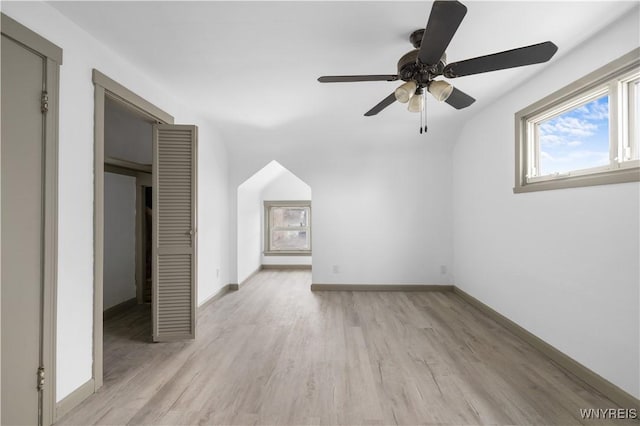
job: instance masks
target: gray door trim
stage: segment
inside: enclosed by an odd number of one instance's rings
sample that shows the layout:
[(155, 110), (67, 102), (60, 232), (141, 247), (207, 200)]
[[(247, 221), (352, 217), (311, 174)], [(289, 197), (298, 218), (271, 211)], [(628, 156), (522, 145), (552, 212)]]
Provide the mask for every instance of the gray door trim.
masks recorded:
[(63, 61), (63, 50), (59, 47), (6, 15), (2, 12), (1, 19), (2, 34), (11, 38), (28, 47), (40, 55), (49, 59), (58, 65), (62, 65)]
[(103, 386), (103, 289), (104, 245), (104, 176), (105, 166), (104, 143), (104, 112), (105, 98), (108, 97), (119, 102), (124, 106), (161, 124), (174, 124), (174, 117), (170, 115), (109, 77), (94, 69), (91, 77), (94, 84), (94, 222), (94, 262), (93, 353), (93, 366), (94, 392)]
[(99, 71), (93, 68), (92, 75), (92, 80), (95, 85), (103, 87), (107, 91), (110, 98), (117, 101), (126, 108), (133, 109), (137, 114), (141, 114), (154, 121), (169, 124), (173, 124), (174, 120), (172, 116), (136, 94)]
[(58, 182), (58, 150), (59, 100), (59, 67), (62, 63), (62, 49), (4, 14), (1, 14), (1, 33), (46, 59), (46, 90), (48, 94), (48, 110), (45, 117), (44, 187), (44, 207), (43, 218), (44, 222), (43, 289), (42, 324), (41, 363), (45, 370), (45, 381), (43, 391), (41, 395), (42, 413), (40, 421), (44, 425), (50, 425), (56, 420), (56, 369), (57, 293), (57, 266)]

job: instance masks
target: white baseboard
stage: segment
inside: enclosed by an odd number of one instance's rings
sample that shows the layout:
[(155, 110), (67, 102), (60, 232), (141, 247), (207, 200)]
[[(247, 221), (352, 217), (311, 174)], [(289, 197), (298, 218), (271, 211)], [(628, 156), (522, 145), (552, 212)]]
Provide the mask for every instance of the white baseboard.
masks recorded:
[(263, 269), (263, 265), (260, 265), (257, 269), (253, 271), (250, 275), (241, 282), (239, 283), (233, 283), (229, 284), (231, 290), (238, 290), (247, 283), (257, 274)]
[(232, 287), (233, 284), (227, 284), (221, 288), (216, 292), (203, 301), (198, 307), (198, 309), (204, 308), (205, 307), (209, 304), (217, 300), (223, 296), (228, 292), (232, 290), (238, 290)]
[(282, 270), (310, 270), (312, 269), (312, 265), (308, 264), (263, 264), (261, 269)]
[(396, 284), (323, 284), (315, 283), (311, 285), (311, 291), (398, 291), (402, 292), (413, 291), (441, 291), (439, 292), (453, 291), (453, 285), (447, 285), (405, 284), (394, 285)]

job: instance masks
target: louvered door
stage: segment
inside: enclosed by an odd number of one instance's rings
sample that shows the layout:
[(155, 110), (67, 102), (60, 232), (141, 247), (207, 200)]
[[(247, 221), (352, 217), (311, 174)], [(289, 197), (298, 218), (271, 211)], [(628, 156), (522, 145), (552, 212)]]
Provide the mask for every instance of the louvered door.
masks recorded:
[(153, 340), (157, 342), (195, 338), (196, 320), (196, 246), (197, 239), (196, 226), (196, 169), (197, 127), (189, 125), (155, 125), (153, 139), (154, 158), (153, 165), (153, 260)]

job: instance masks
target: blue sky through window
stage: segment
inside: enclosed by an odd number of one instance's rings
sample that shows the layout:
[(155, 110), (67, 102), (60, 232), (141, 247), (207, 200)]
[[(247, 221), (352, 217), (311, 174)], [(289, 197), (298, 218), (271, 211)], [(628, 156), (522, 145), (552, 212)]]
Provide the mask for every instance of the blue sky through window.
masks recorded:
[(606, 165), (609, 163), (609, 95), (603, 96), (546, 121), (539, 123), (540, 163), (540, 169), (538, 175), (542, 176), (554, 173), (562, 173), (570, 171)]

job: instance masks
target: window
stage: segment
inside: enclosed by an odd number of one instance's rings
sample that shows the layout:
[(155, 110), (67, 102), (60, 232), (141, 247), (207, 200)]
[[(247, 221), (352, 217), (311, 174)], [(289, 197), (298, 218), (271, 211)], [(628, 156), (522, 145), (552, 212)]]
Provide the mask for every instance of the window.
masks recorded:
[(311, 201), (264, 201), (265, 210), (264, 214), (265, 220), (265, 255), (311, 255)]
[(523, 192), (634, 181), (640, 180), (640, 160), (639, 156), (640, 132), (638, 118), (640, 114), (640, 49), (636, 49), (628, 54), (517, 113), (516, 118), (516, 179), (514, 192)]

